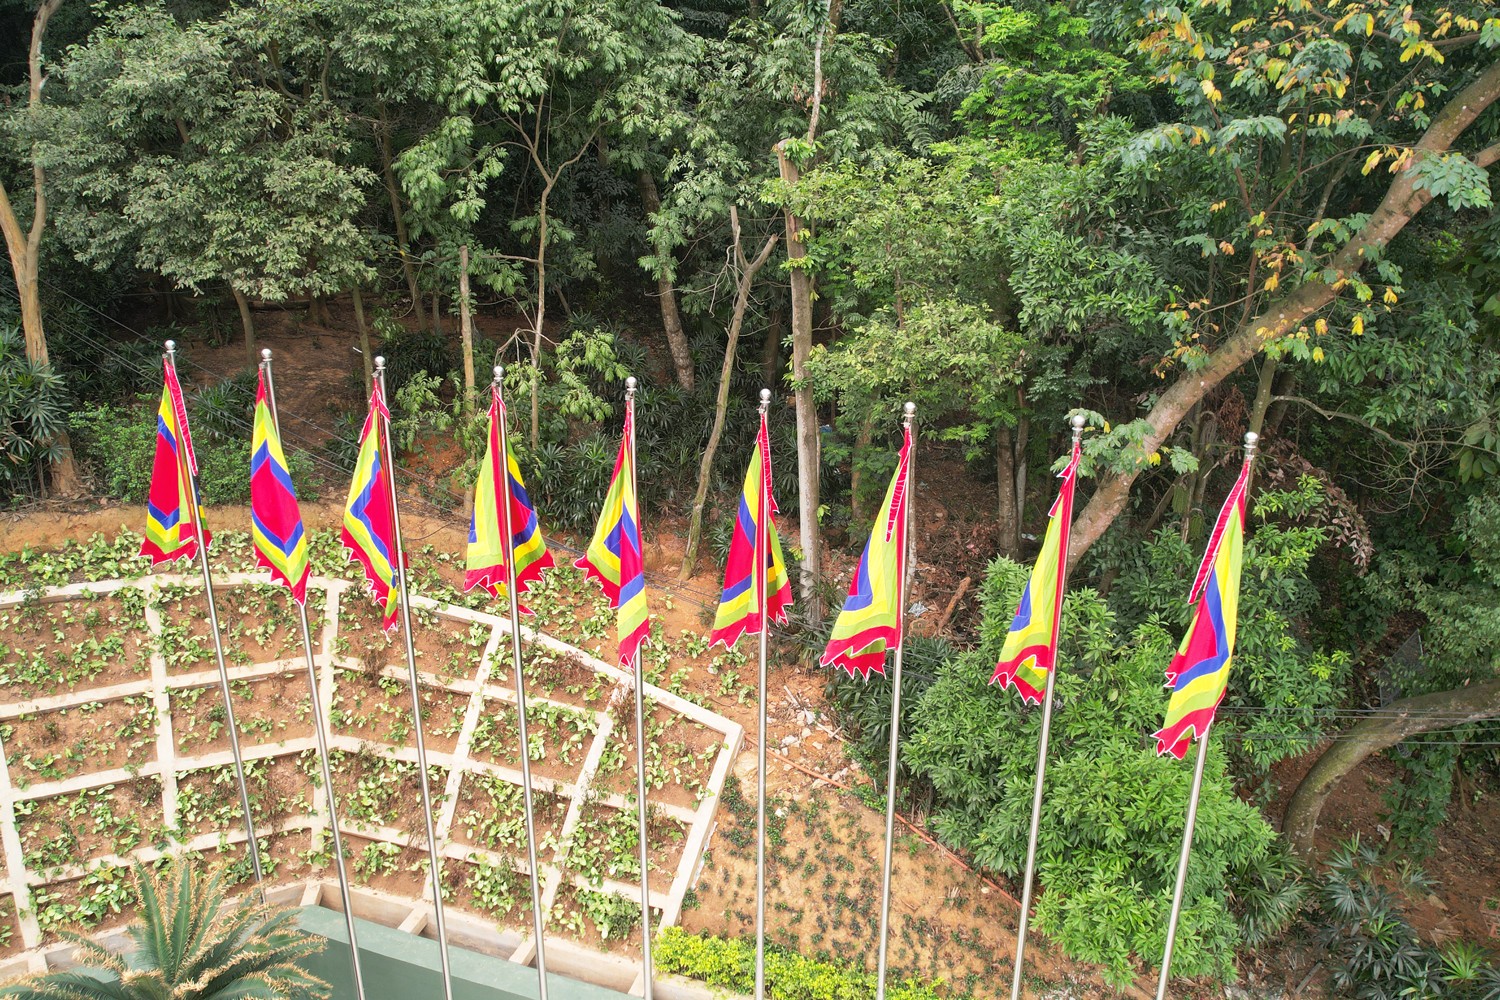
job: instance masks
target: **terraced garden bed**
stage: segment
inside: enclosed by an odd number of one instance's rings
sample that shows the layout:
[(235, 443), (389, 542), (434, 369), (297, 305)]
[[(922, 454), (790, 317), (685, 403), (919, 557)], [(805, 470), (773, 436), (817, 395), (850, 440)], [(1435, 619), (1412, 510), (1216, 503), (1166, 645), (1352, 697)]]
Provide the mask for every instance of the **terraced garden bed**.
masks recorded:
[[(11, 824), (0, 858), (0, 955), (43, 946), (65, 929), (86, 930), (124, 921), (132, 912), (125, 866), (166, 853), (194, 852), (247, 885), (251, 872), (214, 650), (200, 583), (192, 573), (140, 573), (129, 542), (100, 540), (0, 566), (0, 830)], [(562, 566), (532, 597), (537, 616), (522, 623), (539, 858), (549, 934), (628, 953), (639, 918), (639, 862), (635, 837), (633, 716), (627, 676), (589, 653), (612, 642), (612, 618), (592, 585)], [(519, 779), (520, 750), (508, 619), (489, 613), (487, 595), (458, 593), (452, 562), (439, 562), (439, 570), (414, 574), (413, 622), (433, 803), (448, 904), (528, 937), (531, 918)], [(400, 630), (383, 632), (378, 611), (324, 536), (313, 535), (316, 565), (336, 575), (313, 578), (308, 603), (320, 703), (331, 724), (332, 764), (351, 876), (358, 884), (419, 902), (430, 897), (406, 663)], [(287, 593), (250, 570), (247, 546), (226, 531), (215, 540), (218, 610), (265, 877), (275, 882), (332, 876), (325, 796), (319, 777), (299, 616)], [(680, 697), (686, 670), (718, 670), (700, 636), (668, 641), (659, 633), (648, 657), (648, 676), (669, 685), (650, 689), (651, 903), (662, 919), (674, 922), (713, 824), (717, 795), (741, 739), (739, 726)], [(531, 628), (557, 629), (563, 641)]]

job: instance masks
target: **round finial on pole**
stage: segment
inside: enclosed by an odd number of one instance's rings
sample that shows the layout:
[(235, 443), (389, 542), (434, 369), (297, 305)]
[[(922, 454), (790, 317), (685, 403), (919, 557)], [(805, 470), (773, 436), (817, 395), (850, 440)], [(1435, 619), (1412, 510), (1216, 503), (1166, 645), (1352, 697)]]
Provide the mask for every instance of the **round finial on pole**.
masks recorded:
[(772, 395), (771, 391), (767, 388), (760, 389), (760, 406), (763, 413), (769, 405)]
[(903, 412), (904, 416), (903, 421), (905, 427), (910, 428), (913, 421), (916, 410), (916, 404), (911, 401), (906, 401), (903, 406)]
[(626, 390), (628, 392), (634, 392), (637, 388), (637, 379), (633, 376), (628, 376), (625, 382)]
[(1075, 431), (1080, 432), (1084, 429), (1086, 422), (1085, 416), (1081, 414), (1072, 415), (1070, 422), (1072, 427)]
[(175, 353), (176, 345), (175, 340), (167, 339), (164, 344), (165, 350), (168, 355)]
[(1244, 445), (1246, 460), (1250, 459), (1255, 453), (1257, 449), (1259, 436), (1256, 432), (1251, 431), (1244, 434)]
[(385, 369), (386, 359), (382, 356), (376, 356), (374, 359), (374, 364), (377, 371), (382, 371)]
[(504, 367), (500, 365), (495, 365), (492, 370), (493, 382), (498, 385), (502, 381), (504, 374)]
[(272, 350), (269, 348), (265, 348), (260, 351), (262, 360), (268, 362), (272, 360)]

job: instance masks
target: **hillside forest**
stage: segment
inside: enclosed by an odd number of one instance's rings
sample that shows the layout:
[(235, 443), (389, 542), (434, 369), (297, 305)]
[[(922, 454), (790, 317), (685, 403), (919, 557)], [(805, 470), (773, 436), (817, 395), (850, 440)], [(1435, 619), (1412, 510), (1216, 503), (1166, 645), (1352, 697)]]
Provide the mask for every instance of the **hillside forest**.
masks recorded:
[[(178, 340), (208, 506), (243, 503), (255, 363), (266, 345), (286, 367), (282, 424), (299, 493), (338, 502), (346, 488), (376, 354), (387, 358), (394, 438), (414, 506), (459, 520), (485, 443), (483, 391), (502, 364), (514, 441), (546, 531), (587, 537), (612, 471), (624, 376), (638, 376), (639, 474), (652, 576), (716, 589), (764, 386), (770, 388), (774, 489), (798, 603), (778, 652), (810, 675), (895, 462), (903, 402), (917, 405), (915, 634), (903, 700), (902, 808), (981, 871), (1014, 885), (1024, 864), (1039, 713), (986, 685), (1042, 534), (1074, 413), (1087, 416), (1039, 871), (1038, 932), (1122, 986), (1159, 962), (1190, 771), (1158, 760), (1148, 734), (1161, 725), (1162, 673), (1188, 621), (1191, 578), (1251, 431), (1259, 435), (1233, 676), (1214, 733), (1174, 974), (1211, 985), (1294, 945), (1319, 949), (1323, 987), (1338, 996), (1498, 997), (1500, 861), (1444, 842), (1500, 794), (1500, 232), (1493, 190), (1500, 158), (1500, 14), (1478, 0), (671, 0), (304, 0), (0, 0), (0, 219), (10, 263), (0, 283), (0, 505), (40, 517), (104, 502), (145, 502), (164, 339)], [(828, 679), (826, 706), (881, 783), (889, 683)], [(1464, 918), (1441, 934), (1411, 912), (1430, 893)], [(1350, 802), (1380, 835), (1351, 843), (1337, 834)]]

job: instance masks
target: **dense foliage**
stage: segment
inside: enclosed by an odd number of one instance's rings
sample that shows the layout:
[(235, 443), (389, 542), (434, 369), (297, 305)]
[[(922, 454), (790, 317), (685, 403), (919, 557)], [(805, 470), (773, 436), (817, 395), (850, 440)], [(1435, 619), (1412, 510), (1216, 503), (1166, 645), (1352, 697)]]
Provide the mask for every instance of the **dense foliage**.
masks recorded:
[[(1148, 734), (1160, 725), (1162, 674), (1180, 635), (1181, 574), (1158, 569), (1156, 590), (1134, 580), (1117, 588), (1119, 610), (1090, 589), (1075, 589), (1067, 601), (1039, 853), (1039, 873), (1047, 890), (1037, 907), (1037, 926), (1073, 953), (1105, 964), (1119, 983), (1129, 982), (1137, 960), (1154, 961), (1161, 951), (1192, 770), (1157, 755)], [(1257, 508), (1261, 523), (1247, 548), (1245, 606), (1256, 611), (1241, 617), (1237, 666), (1249, 701), (1274, 710), (1227, 711), (1206, 772), (1176, 960), (1184, 975), (1231, 974), (1233, 951), (1245, 932), (1260, 939), (1296, 915), (1296, 897), (1285, 895), (1288, 876), (1273, 849), (1274, 832), (1256, 809), (1236, 796), (1229, 756), (1263, 767), (1303, 748), (1319, 711), (1334, 702), (1332, 658), (1285, 641), (1291, 607), (1320, 534), (1266, 520), (1315, 501), (1316, 490), (1307, 484), (1300, 494), (1263, 493)], [(971, 852), (982, 865), (1017, 876), (1024, 866), (1040, 715), (987, 683), (1025, 581), (1025, 569), (1001, 558), (992, 566), (980, 598), (984, 610), (978, 649), (946, 660), (916, 708), (904, 758), (916, 773), (932, 782), (939, 800), (933, 826), (944, 839)], [(1145, 546), (1144, 561), (1187, 566), (1175, 537)], [(1262, 570), (1274, 569), (1273, 587), (1255, 585)]]
[[(654, 955), (658, 970), (701, 980), (718, 989), (746, 995), (755, 987), (755, 947), (753, 942), (690, 934), (679, 927), (666, 927), (659, 934)], [(874, 976), (862, 970), (832, 963), (816, 961), (772, 947), (765, 956), (766, 995), (777, 1000), (865, 1000), (876, 995)], [(938, 992), (941, 985), (914, 981), (888, 983), (886, 995), (899, 1000), (930, 1000), (950, 994)]]
[[(990, 554), (1002, 555), (943, 640), (912, 650), (905, 714), (907, 802), (935, 800), (937, 831), (993, 870), (1018, 870), (1038, 719), (984, 686), (1049, 501), (1067, 413), (1088, 416), (1073, 557), (1040, 921), (1067, 949), (1124, 973), (1134, 960), (1154, 961), (1186, 778), (1152, 757), (1145, 735), (1160, 722), (1162, 669), (1186, 622), (1185, 590), (1248, 430), (1262, 435), (1236, 663), (1212, 758), (1180, 970), (1229, 975), (1234, 947), (1286, 923), (1296, 882), (1259, 808), (1285, 796), (1272, 768), (1381, 708), (1452, 691), (1465, 721), (1405, 736), (1390, 753), (1404, 775), (1385, 803), (1392, 853), (1429, 850), (1460, 776), (1489, 788), (1497, 776), (1495, 705), (1476, 700), (1500, 674), (1500, 221), (1492, 188), (1500, 151), (1500, 16), (1483, 0), (921, 1), (429, 0), (230, 6), (182, 0), (0, 0), (0, 219), (14, 281), (0, 284), (0, 500), (12, 504), (75, 489), (137, 503), (144, 492), (163, 338), (182, 341), (206, 503), (241, 501), (258, 323), (327, 366), (326, 407), (285, 427), (299, 493), (340, 492), (362, 416), (364, 373), (351, 348), (388, 357), (394, 432), (414, 494), (459, 517), (483, 446), (483, 384), (501, 363), (519, 455), (547, 529), (587, 530), (611, 469), (621, 378), (636, 374), (641, 495), (653, 516), (702, 517), (703, 553), (684, 557), (684, 580), (727, 547), (762, 384), (787, 391), (772, 409), (775, 490), (808, 643), (827, 632), (813, 599), (842, 589), (817, 567), (829, 543), (857, 545), (884, 483), (903, 400), (919, 404), (919, 496), (929, 454), (974, 486), (952, 505), (973, 580)], [(861, 760), (882, 771), (889, 690), (841, 681), (829, 688)], [(247, 355), (199, 361), (239, 336)]]

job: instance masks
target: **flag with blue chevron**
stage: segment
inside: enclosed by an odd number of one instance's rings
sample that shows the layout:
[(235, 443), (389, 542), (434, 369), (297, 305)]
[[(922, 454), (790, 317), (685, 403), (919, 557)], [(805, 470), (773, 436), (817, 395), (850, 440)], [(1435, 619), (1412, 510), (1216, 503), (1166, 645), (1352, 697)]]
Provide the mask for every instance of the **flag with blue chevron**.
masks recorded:
[[(482, 587), (498, 598), (506, 586), (506, 550), (501, 506), (508, 492), (518, 611), (531, 614), (519, 600), (539, 578), (543, 570), (554, 566), (553, 557), (546, 547), (535, 511), (525, 487), (521, 472), (502, 435), (502, 428), (507, 416), (506, 408), (497, 388), (492, 386), (486, 451), (479, 470), (466, 554), (465, 590)], [(499, 475), (500, 455), (508, 474), (504, 482)]]
[[(343, 518), (341, 537), (350, 559), (362, 565), (369, 589), (383, 613), (383, 628), (388, 631), (395, 626), (397, 606), (394, 569), (397, 563), (388, 448), (382, 430), (389, 416), (378, 379), (371, 393), (369, 410), (361, 432), (359, 451)], [(399, 564), (405, 565), (404, 554)]]
[(710, 642), (722, 642), (731, 649), (743, 633), (760, 630), (764, 613), (769, 621), (784, 622), (793, 597), (774, 520), (777, 510), (771, 491), (772, 479), (766, 416), (762, 412), (754, 451), (743, 485), (726, 565), (724, 585)]
[(617, 610), (618, 663), (627, 668), (636, 661), (641, 644), (649, 634), (649, 616), (646, 600), (634, 453), (634, 400), (627, 399), (622, 437), (610, 486), (594, 534), (584, 554), (574, 565), (598, 581), (612, 608)]
[[(152, 565), (183, 559), (193, 559), (198, 553), (197, 533), (202, 521), (202, 509), (195, 501), (192, 477), (197, 471), (182, 389), (174, 365), (164, 358), (164, 385), (158, 411), (156, 444), (147, 502), (147, 524), (139, 555), (151, 559)], [(210, 533), (202, 527), (204, 546), (210, 542)]]
[(907, 482), (912, 435), (907, 427), (899, 455), (898, 464), (849, 589), (845, 604), (834, 625), (830, 640), (821, 659), (823, 666), (840, 666), (852, 677), (857, 670), (867, 681), (871, 671), (884, 675), (886, 652), (898, 648), (902, 635), (900, 593), (905, 574)]
[(259, 375), (252, 430), (250, 497), (253, 546), (257, 564), (269, 570), (273, 581), (286, 585), (299, 605), (305, 603), (310, 564), (307, 541), (298, 503), (269, 402), (264, 370)]
[(1204, 739), (1226, 692), (1237, 627), (1237, 615), (1243, 551), (1245, 509), (1250, 463), (1248, 457), (1218, 517), (1188, 601), (1196, 603), (1189, 628), (1165, 675), (1172, 692), (1163, 728), (1153, 734), (1157, 741), (1157, 753), (1183, 758), (1193, 739)]
[(1065, 582), (1064, 563), (1068, 550), (1077, 473), (1081, 455), (1080, 446), (1075, 442), (1067, 465), (1059, 475), (1062, 485), (1049, 514), (1049, 523), (1042, 548), (1020, 600), (991, 682), (1015, 687), (1024, 702), (1039, 703), (1044, 695), (1048, 674), (1055, 667)]

